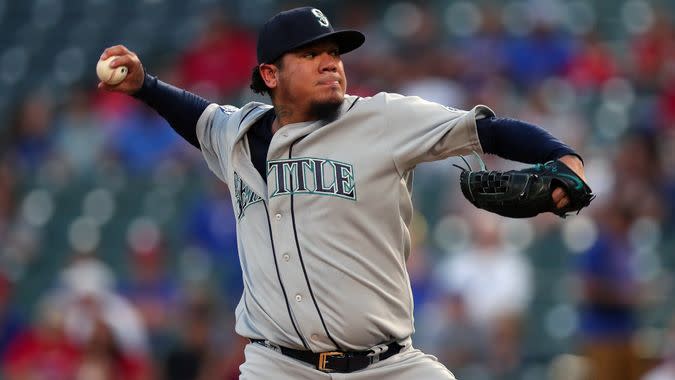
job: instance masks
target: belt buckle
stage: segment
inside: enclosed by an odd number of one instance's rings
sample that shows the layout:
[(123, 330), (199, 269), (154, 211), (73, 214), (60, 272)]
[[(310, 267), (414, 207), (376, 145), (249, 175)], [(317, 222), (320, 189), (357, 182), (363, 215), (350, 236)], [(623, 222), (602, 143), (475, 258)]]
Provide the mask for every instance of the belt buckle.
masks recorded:
[(343, 352), (335, 351), (330, 351), (328, 352), (322, 352), (319, 354), (319, 358), (318, 362), (317, 369), (323, 372), (332, 372), (336, 371), (334, 369), (326, 368), (327, 363), (329, 359), (329, 358), (334, 357), (342, 358), (345, 356)]

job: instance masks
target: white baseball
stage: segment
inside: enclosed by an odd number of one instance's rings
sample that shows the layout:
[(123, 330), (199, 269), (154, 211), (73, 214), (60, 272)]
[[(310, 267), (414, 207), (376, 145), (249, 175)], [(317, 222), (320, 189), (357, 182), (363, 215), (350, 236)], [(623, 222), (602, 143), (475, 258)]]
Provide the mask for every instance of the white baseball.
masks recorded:
[(119, 66), (115, 68), (110, 68), (109, 63), (118, 56), (111, 56), (104, 60), (99, 60), (96, 67), (96, 72), (99, 79), (103, 82), (110, 85), (114, 85), (118, 84), (124, 80), (127, 75), (128, 69), (126, 66)]

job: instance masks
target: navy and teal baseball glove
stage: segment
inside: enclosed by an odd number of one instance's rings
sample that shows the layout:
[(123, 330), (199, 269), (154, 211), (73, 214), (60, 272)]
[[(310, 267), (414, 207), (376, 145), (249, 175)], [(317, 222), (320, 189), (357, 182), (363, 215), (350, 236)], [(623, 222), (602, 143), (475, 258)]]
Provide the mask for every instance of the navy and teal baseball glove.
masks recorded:
[[(481, 171), (473, 171), (461, 168), (460, 182), (463, 195), (473, 204), (477, 207), (503, 216), (515, 218), (525, 218), (532, 217), (544, 212), (551, 212), (563, 218), (570, 212), (578, 212), (589, 204), (595, 197), (590, 187), (572, 170), (558, 159), (544, 164), (537, 164), (531, 167), (520, 170), (501, 171), (487, 171), (483, 165)], [(570, 201), (564, 208), (557, 208), (552, 198), (552, 192), (557, 187), (563, 188)]]

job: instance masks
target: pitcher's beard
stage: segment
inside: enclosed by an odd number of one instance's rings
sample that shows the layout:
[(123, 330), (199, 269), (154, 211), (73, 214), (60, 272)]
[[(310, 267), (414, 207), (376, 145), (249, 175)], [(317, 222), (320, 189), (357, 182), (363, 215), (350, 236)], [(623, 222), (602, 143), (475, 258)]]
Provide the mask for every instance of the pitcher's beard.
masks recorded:
[(320, 120), (333, 120), (337, 117), (339, 109), (342, 104), (342, 100), (336, 100), (332, 100), (323, 102), (315, 102), (310, 105), (309, 112), (313, 119)]

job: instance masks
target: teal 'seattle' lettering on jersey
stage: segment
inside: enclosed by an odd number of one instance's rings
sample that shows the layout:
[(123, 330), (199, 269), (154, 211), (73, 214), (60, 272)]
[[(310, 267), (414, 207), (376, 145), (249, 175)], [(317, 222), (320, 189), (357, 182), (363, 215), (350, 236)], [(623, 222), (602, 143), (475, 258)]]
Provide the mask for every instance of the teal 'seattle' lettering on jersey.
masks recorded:
[(333, 195), (355, 200), (355, 184), (353, 170), (353, 165), (326, 159), (314, 158), (292, 158), (279, 160), (268, 161), (268, 181), (275, 181), (275, 190), (271, 193), (270, 197), (292, 194), (314, 194)]
[(268, 152), (266, 181), (252, 164), (246, 136), (247, 131), (272, 106), (251, 102), (240, 109), (212, 104), (202, 114), (197, 125), (197, 133), (203, 154), (210, 169), (229, 185), (238, 219), (237, 227), (238, 247), (244, 280), (244, 292), (236, 310), (236, 330), (240, 335), (254, 339), (266, 339), (283, 346), (320, 352), (335, 350), (337, 345), (344, 350), (365, 350), (381, 342), (407, 338), (413, 333), (413, 301), (405, 262), (410, 250), (409, 226), (412, 216), (412, 171), (417, 164), (482, 150), (478, 139), (475, 121), (477, 116), (492, 116), (493, 112), (485, 106), (477, 106), (469, 111), (456, 110), (415, 97), (381, 93), (369, 98), (346, 96), (336, 119), (285, 125), (274, 134)]

